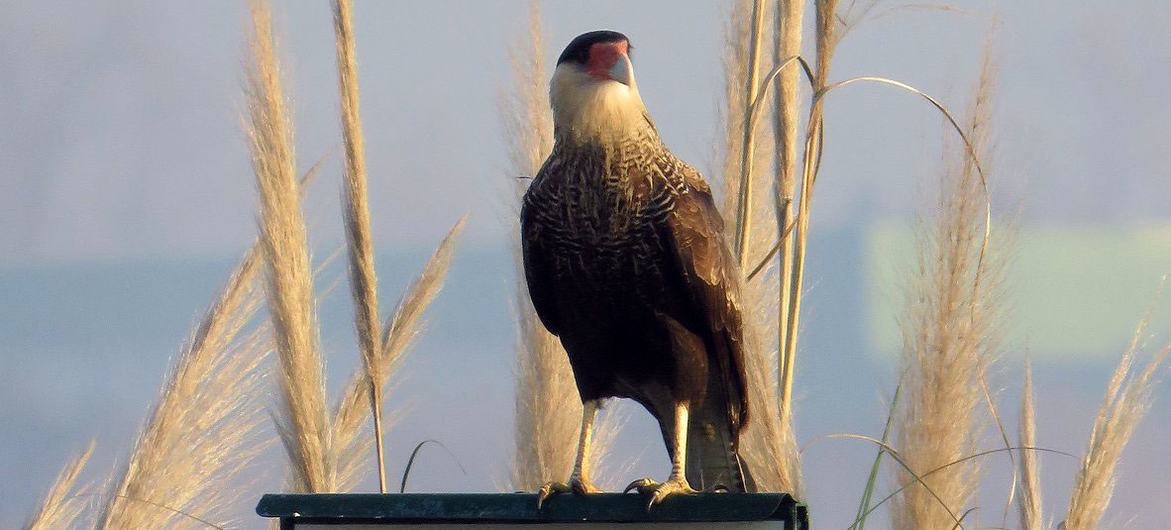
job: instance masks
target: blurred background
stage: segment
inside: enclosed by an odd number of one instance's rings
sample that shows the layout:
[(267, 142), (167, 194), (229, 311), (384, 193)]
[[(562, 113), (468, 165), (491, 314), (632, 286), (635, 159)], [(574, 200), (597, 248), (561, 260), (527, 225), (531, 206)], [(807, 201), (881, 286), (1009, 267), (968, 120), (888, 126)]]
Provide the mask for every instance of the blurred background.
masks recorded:
[[(183, 341), (255, 234), (256, 194), (241, 123), (246, 3), (222, 0), (176, 3), (123, 0), (116, 2), (0, 2), (0, 387), (0, 528), (19, 525), (65, 461), (95, 438), (98, 450), (88, 473), (99, 480), (125, 455)], [(950, 10), (911, 7), (889, 11), (852, 31), (839, 48), (831, 79), (877, 74), (907, 82), (962, 110), (979, 70), (983, 45), (992, 38), (999, 65), (992, 185), (997, 217), (1012, 227), (1016, 247), (1005, 302), (1011, 309), (1007, 345), (991, 381), (1009, 422), (1015, 421), (1024, 355), (1035, 361), (1039, 445), (1080, 455), (1110, 373), (1171, 265), (1171, 123), (1164, 108), (1171, 78), (1171, 6), (1157, 0), (1116, 3), (1047, 2), (948, 2)], [(524, 40), (527, 2), (363, 2), (355, 7), (374, 232), (384, 304), (391, 304), (450, 226), (464, 213), (472, 215), (449, 280), (390, 400), (400, 418), (388, 435), (390, 475), (396, 478), (415, 443), (432, 438), (445, 443), (467, 472), (441, 451), (425, 449), (411, 478), (410, 491), (493, 491), (506, 487), (511, 451), (515, 330), (510, 181), (499, 103), (511, 85), (510, 48)], [(809, 498), (818, 527), (845, 528), (852, 520), (874, 450), (861, 442), (826, 438), (829, 433), (880, 434), (894, 384), (899, 288), (916, 215), (923, 215), (938, 177), (945, 131), (937, 113), (913, 97), (882, 87), (858, 87), (839, 92), (827, 103), (825, 160), (815, 201), (795, 408)], [(548, 65), (574, 35), (601, 27), (623, 31), (633, 40), (640, 91), (669, 147), (711, 176), (719, 141), (722, 35), (729, 6), (717, 1), (614, 1), (544, 3)], [(283, 2), (276, 11), (294, 104), (300, 168), (326, 158), (306, 206), (316, 256), (321, 260), (343, 244), (339, 205), (341, 166), (333, 40), (328, 2)], [(1155, 406), (1122, 459), (1122, 478), (1107, 520), (1137, 528), (1158, 528), (1171, 514), (1171, 477), (1171, 388), (1162, 386)], [(618, 480), (666, 474), (669, 463), (650, 415), (626, 403), (611, 408), (629, 417), (612, 461), (633, 462)], [(345, 283), (321, 301), (322, 338), (332, 385), (340, 385), (358, 362)], [(1075, 460), (1042, 455), (1047, 508), (1057, 514), (1066, 504)], [(1163, 302), (1152, 316), (1153, 348), (1171, 336), (1171, 303)], [(987, 459), (989, 492), (1008, 488), (1010, 467), (1006, 457)], [(257, 469), (258, 491), (280, 488), (279, 459)], [(325, 270), (319, 287), (346, 281), (340, 260)], [(999, 522), (1000, 506), (992, 502), (981, 520)], [(244, 527), (261, 525), (242, 511)]]

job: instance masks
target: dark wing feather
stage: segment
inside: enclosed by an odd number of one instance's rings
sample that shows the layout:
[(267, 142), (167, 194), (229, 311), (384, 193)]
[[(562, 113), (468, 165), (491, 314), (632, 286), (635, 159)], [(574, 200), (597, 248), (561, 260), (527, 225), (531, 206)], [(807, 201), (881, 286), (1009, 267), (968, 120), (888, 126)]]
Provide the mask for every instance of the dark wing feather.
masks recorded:
[(556, 303), (552, 265), (549, 261), (552, 255), (542, 244), (540, 220), (535, 217), (536, 210), (531, 205), (527, 194), (521, 210), (521, 242), (525, 277), (534, 308), (543, 325), (556, 336), (560, 327), (560, 320), (556, 310)]
[(716, 208), (709, 188), (692, 168), (680, 164), (687, 174), (684, 183), (685, 191), (677, 196), (674, 209), (666, 218), (664, 241), (669, 243), (668, 255), (674, 257), (681, 282), (677, 286), (691, 306), (689, 315), (679, 315), (680, 320), (702, 327), (695, 332), (710, 339), (714, 351), (708, 352), (719, 367), (727, 396), (730, 417), (736, 433), (748, 422), (748, 410), (742, 322), (739, 295), (739, 270), (725, 242), (722, 218)]

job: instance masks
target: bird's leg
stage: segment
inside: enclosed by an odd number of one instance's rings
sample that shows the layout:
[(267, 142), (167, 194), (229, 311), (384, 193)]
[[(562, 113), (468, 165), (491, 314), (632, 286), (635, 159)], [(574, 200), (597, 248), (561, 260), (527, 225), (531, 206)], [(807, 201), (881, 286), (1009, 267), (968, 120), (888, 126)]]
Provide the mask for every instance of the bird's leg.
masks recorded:
[(600, 405), (600, 400), (591, 400), (583, 403), (583, 415), (579, 438), (579, 444), (574, 468), (571, 474), (569, 484), (574, 493), (581, 494), (596, 493), (600, 491), (593, 486), (588, 477), (588, 467), (592, 446), (593, 427)]
[(650, 494), (651, 498), (646, 506), (648, 511), (671, 495), (697, 493), (689, 484), (685, 476), (686, 446), (688, 423), (688, 404), (685, 400), (675, 405), (675, 418), (672, 461), (672, 470), (669, 479), (662, 483), (656, 483), (650, 479), (642, 479), (632, 482), (624, 491), (638, 490), (642, 494)]
[(583, 403), (583, 414), (576, 459), (572, 473), (567, 483), (550, 482), (543, 485), (538, 492), (538, 511), (550, 496), (559, 493), (573, 493), (579, 495), (584, 495), (601, 492), (589, 480), (587, 472), (592, 445), (593, 425), (600, 406), (600, 400), (591, 400)]

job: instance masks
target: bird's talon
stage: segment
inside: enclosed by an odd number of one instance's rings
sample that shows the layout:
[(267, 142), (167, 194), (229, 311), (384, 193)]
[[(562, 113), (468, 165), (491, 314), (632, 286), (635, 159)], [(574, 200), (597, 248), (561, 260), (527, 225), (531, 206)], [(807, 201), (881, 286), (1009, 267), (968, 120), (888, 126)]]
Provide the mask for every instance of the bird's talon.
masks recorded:
[(546, 483), (538, 490), (537, 509), (540, 510), (545, 502), (551, 497), (556, 494), (572, 493), (576, 495), (587, 495), (601, 492), (601, 490), (593, 486), (590, 482), (574, 477), (568, 483), (556, 482), (550, 482)]
[(692, 489), (684, 477), (670, 479), (665, 482), (654, 487), (647, 505), (646, 509), (649, 513), (654, 506), (660, 504), (669, 497), (675, 495), (684, 495), (695, 494), (696, 490)]
[(566, 493), (571, 491), (571, 490), (568, 484), (556, 482), (548, 482), (541, 486), (542, 487), (538, 490), (537, 505), (538, 512), (541, 508), (546, 500), (555, 494), (562, 493)]
[(641, 494), (647, 494), (652, 492), (659, 484), (652, 479), (648, 478), (643, 478), (631, 482), (623, 491), (624, 494), (636, 490)]

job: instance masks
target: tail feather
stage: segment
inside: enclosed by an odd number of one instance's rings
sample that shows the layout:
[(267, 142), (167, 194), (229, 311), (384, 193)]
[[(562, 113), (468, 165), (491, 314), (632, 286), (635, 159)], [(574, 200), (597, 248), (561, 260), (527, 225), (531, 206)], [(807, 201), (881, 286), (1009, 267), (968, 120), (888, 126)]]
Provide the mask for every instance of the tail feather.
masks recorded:
[(686, 476), (691, 486), (701, 491), (721, 488), (731, 492), (751, 492), (757, 490), (751, 474), (738, 455), (738, 443), (739, 433), (734, 431), (737, 427), (732, 420), (726, 400), (718, 394), (709, 396), (700, 407), (690, 412), (686, 456)]

